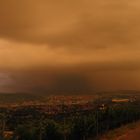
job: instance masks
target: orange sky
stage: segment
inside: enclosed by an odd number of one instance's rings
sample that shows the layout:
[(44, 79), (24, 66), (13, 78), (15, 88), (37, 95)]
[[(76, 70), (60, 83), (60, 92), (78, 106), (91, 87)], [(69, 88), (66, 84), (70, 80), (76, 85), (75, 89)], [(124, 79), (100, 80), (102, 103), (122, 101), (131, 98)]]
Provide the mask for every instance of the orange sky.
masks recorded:
[[(119, 0), (115, 1), (109, 0), (64, 0), (20, 0), (0, 0), (0, 77), (0, 91), (6, 91), (10, 92), (15, 91), (34, 91), (37, 85), (39, 90), (46, 91), (52, 83), (55, 83), (54, 90), (57, 82), (62, 81), (65, 76), (69, 85), (69, 75), (73, 75), (73, 82), (76, 78), (85, 81), (86, 76), (86, 81), (93, 89), (98, 90), (134, 89), (139, 90), (140, 88), (139, 84), (140, 80), (140, 40), (139, 42), (140, 34), (140, 2), (137, 0)], [(80, 86), (77, 79), (77, 86)]]

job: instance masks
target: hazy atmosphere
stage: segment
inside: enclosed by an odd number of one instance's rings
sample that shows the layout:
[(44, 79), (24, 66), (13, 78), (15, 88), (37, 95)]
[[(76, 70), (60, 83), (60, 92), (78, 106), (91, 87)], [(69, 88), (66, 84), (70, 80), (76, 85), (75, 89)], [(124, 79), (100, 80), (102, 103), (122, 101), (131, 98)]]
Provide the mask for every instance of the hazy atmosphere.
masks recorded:
[(140, 43), (140, 2), (137, 0), (119, 0), (115, 1), (111, 0), (50, 0), (0, 0), (0, 92), (45, 92), (49, 90), (58, 91), (56, 90), (67, 91), (71, 91), (72, 89), (80, 91), (93, 90), (97, 91), (124, 90), (140, 90)]

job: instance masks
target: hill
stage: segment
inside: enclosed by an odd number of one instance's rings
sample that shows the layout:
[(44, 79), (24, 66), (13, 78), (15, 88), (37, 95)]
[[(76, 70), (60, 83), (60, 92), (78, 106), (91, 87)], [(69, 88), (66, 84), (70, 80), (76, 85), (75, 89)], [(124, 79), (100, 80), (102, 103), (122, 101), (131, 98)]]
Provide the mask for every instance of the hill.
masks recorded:
[(136, 122), (129, 124), (125, 126), (122, 126), (122, 127), (111, 131), (107, 133), (100, 138), (100, 140), (139, 140), (140, 138), (140, 122)]

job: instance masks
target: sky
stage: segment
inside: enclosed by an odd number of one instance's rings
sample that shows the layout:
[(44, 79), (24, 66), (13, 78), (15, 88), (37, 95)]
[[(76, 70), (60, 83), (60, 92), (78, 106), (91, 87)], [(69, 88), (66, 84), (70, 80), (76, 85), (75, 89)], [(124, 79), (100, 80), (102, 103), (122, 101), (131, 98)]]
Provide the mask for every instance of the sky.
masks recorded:
[(140, 2), (137, 0), (116, 0), (118, 1), (106, 0), (50, 0), (0, 0), (0, 92), (37, 92), (62, 91), (71, 92), (72, 90), (81, 91), (93, 90), (96, 91), (124, 90), (140, 90), (140, 43)]

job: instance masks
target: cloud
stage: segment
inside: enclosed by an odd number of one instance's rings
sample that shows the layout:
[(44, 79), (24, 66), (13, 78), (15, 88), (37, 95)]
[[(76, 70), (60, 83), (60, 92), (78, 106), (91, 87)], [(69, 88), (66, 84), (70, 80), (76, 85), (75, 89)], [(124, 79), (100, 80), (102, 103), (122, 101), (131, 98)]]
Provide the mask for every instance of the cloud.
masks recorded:
[(48, 67), (63, 67), (79, 65), (84, 65), (86, 68), (86, 65), (91, 64), (91, 66), (99, 67), (100, 65), (103, 66), (110, 68), (113, 66), (119, 66), (119, 63), (124, 69), (124, 67), (128, 68), (128, 66), (136, 65), (138, 64), (140, 60), (140, 55), (139, 57), (140, 50), (132, 48), (128, 48), (126, 49), (122, 47), (118, 47), (98, 50), (98, 49), (93, 51), (89, 49), (83, 49), (81, 50), (77, 49), (73, 50), (69, 50), (66, 48), (53, 48), (53, 49), (48, 45), (40, 45), (36, 44), (36, 45), (29, 43), (18, 43), (18, 42), (1, 39), (0, 42), (0, 68), (7, 69), (30, 69)]
[[(139, 39), (140, 37), (140, 22), (139, 18), (140, 8), (140, 2), (137, 0), (118, 0), (116, 1), (108, 0), (63, 0), (8, 0), (0, 0), (0, 73), (8, 75), (8, 79), (4, 76), (2, 79), (8, 86), (1, 86), (0, 89), (5, 89), (15, 91), (34, 91), (40, 90), (45, 91), (50, 87), (52, 83), (59, 87), (63, 87), (63, 80), (72, 77), (71, 81), (80, 80), (84, 83), (85, 81), (85, 89), (89, 83), (96, 89), (104, 89), (131, 88), (138, 89), (140, 80), (139, 72), (140, 70), (139, 64), (140, 60), (140, 51), (139, 47), (140, 43)], [(84, 79), (87, 79), (91, 82), (88, 82)], [(62, 85), (59, 85), (59, 80)], [(75, 84), (78, 85), (79, 81)]]
[(82, 67), (78, 66), (76, 67), (70, 67), (58, 68), (48, 67), (41, 70), (42, 69), (27, 70), (17, 71), (19, 70), (10, 71), (10, 72), (6, 74), (9, 75), (9, 79), (7, 82), (4, 78), (5, 85), (1, 85), (0, 87), (0, 91), (11, 92), (15, 92), (24, 93), (22, 92), (30, 93), (28, 92), (35, 93), (57, 94), (71, 94), (71, 92), (76, 91), (75, 94), (83, 93), (83, 92), (88, 94), (88, 91), (100, 91), (121, 90), (127, 90), (131, 89), (139, 90), (140, 74), (140, 69), (134, 70), (120, 69), (118, 66), (117, 70), (111, 69), (106, 69), (105, 71), (104, 67), (95, 67), (99, 69), (91, 68), (91, 66), (87, 67)]
[(139, 22), (140, 24), (139, 15), (139, 10), (140, 2), (137, 0), (132, 1), (128, 0), (114, 1), (109, 0), (105, 1), (104, 0), (98, 1), (88, 0), (67, 0), (69, 1), (60, 0), (59, 2), (56, 0), (20, 0), (22, 1), (14, 0), (7, 0), (9, 1), (0, 0), (0, 16), (1, 20), (0, 25), (0, 36), (4, 38), (8, 38), (24, 42), (44, 44), (49, 44), (49, 47), (63, 47), (71, 49), (72, 48), (99, 48), (114, 47), (114, 43), (115, 44), (125, 47), (139, 46), (139, 29), (140, 31)]

